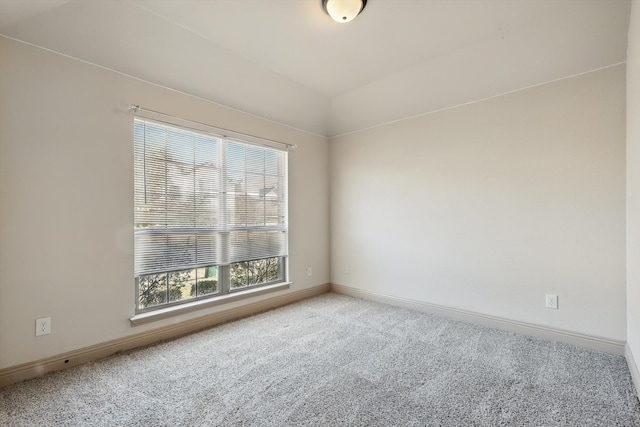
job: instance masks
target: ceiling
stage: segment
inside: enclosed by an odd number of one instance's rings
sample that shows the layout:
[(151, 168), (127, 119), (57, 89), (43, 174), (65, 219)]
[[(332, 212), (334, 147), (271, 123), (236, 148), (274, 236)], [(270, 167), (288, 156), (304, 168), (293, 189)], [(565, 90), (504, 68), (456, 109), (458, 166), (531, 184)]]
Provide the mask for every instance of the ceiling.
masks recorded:
[(630, 0), (369, 0), (362, 14), (349, 24), (334, 23), (322, 9), (320, 0), (0, 0), (0, 34), (16, 39), (310, 132), (330, 137), (474, 101), (604, 67), (625, 61), (630, 7)]

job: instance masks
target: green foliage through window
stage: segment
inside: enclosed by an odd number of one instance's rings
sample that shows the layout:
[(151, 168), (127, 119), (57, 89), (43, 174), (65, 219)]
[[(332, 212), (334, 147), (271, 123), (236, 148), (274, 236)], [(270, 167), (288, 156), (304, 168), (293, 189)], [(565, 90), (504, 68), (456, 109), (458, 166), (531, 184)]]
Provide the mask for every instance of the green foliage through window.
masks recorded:
[[(165, 304), (178, 302), (219, 293), (221, 291), (218, 275), (221, 269), (217, 266), (211, 266), (202, 268), (173, 272), (138, 276), (138, 308), (143, 309)], [(234, 263), (223, 269), (229, 272), (228, 283), (228, 289), (238, 289), (263, 284), (272, 283), (282, 279), (282, 271), (281, 258), (273, 257), (257, 260)]]
[(231, 264), (231, 288), (234, 289), (270, 282), (278, 280), (280, 268), (279, 263), (279, 258), (275, 257), (263, 259), (242, 262)]

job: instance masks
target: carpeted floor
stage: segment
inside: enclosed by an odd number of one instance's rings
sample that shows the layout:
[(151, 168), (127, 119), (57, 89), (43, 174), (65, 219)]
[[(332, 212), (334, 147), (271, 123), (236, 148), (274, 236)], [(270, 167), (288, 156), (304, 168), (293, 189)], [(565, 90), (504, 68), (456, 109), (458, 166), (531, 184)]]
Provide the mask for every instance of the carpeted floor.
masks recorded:
[(626, 363), (622, 357), (459, 322), (331, 293), (152, 347), (123, 354), (0, 389), (0, 425), (5, 426), (361, 426), (640, 426), (640, 408)]

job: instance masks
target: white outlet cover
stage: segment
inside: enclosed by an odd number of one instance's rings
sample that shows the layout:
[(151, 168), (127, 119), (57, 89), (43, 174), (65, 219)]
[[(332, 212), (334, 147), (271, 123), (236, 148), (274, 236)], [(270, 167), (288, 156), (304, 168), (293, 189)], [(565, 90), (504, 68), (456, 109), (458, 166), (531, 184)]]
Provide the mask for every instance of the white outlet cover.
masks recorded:
[(553, 294), (546, 294), (545, 297), (545, 307), (548, 308), (554, 309), (558, 309), (558, 299), (557, 295)]
[(46, 335), (51, 333), (51, 319), (52, 318), (48, 317), (46, 318), (42, 318), (36, 319), (35, 326), (35, 335), (38, 336)]

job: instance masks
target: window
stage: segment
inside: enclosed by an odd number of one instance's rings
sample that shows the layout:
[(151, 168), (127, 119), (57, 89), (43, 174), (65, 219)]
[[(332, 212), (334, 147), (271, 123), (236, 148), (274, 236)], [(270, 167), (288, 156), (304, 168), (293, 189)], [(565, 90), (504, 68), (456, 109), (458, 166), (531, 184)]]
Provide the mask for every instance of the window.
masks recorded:
[(156, 121), (136, 118), (134, 122), (134, 208), (136, 309), (138, 313), (205, 298), (213, 298), (252, 288), (285, 282), (287, 253), (287, 152)]

